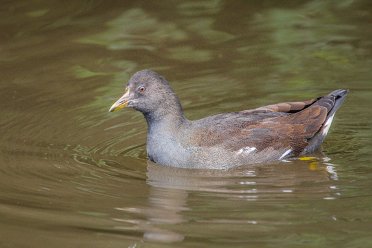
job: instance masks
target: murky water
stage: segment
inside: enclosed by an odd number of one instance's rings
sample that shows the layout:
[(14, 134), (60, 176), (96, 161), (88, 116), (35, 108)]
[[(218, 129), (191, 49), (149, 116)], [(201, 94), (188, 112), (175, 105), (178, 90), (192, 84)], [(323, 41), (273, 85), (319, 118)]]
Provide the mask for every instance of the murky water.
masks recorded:
[[(208, 0), (204, 1), (68, 1), (10, 1), (0, 4), (0, 35), (0, 247), (334, 247), (372, 247), (372, 117), (372, 35), (371, 31), (372, 5), (370, 1), (229, 1)], [(124, 83), (136, 71), (150, 67), (167, 77), (180, 97), (188, 117), (194, 119), (221, 112), (234, 111), (287, 100), (301, 100), (324, 94), (336, 88), (347, 88), (352, 91), (337, 115), (329, 136), (323, 147), (323, 152), (310, 159), (259, 166), (245, 166), (229, 171), (189, 170), (161, 167), (147, 161), (145, 148), (146, 126), (142, 116), (131, 109), (109, 114), (107, 109), (122, 92)]]

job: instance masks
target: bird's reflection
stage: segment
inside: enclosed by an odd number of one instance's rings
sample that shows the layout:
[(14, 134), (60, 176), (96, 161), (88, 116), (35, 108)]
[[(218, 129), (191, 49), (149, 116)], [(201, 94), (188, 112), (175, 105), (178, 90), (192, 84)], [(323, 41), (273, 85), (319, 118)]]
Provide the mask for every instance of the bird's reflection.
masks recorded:
[(203, 199), (188, 203), (189, 193), (203, 192), (198, 196), (202, 198), (204, 194), (211, 194), (216, 197), (222, 197), (227, 200), (232, 198), (242, 201), (251, 201), (270, 200), (286, 198), (297, 198), (302, 196), (329, 199), (335, 198), (339, 193), (334, 183), (337, 178), (335, 166), (328, 162), (329, 158), (324, 157), (306, 157), (299, 160), (266, 165), (244, 166), (227, 171), (215, 170), (195, 170), (174, 168), (161, 166), (148, 162), (147, 171), (147, 184), (151, 187), (148, 199), (150, 207), (149, 211), (145, 211), (146, 224), (143, 228), (145, 241), (172, 242), (182, 241), (185, 235), (182, 228), (182, 223), (189, 221), (186, 216), (186, 212), (192, 211), (195, 204), (203, 204)]

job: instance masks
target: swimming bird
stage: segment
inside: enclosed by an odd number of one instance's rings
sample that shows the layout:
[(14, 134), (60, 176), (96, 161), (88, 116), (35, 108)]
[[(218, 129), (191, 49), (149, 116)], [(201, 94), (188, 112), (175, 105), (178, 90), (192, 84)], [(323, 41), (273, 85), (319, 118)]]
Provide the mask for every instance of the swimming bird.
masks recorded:
[(333, 91), (327, 95), (306, 101), (278, 103), (249, 110), (245, 110), (237, 112), (223, 113), (196, 120), (189, 120), (185, 117), (179, 100), (166, 79), (154, 71), (148, 70), (143, 70), (135, 73), (128, 82), (124, 95), (113, 104), (109, 110), (110, 112), (127, 107), (140, 111), (144, 116), (148, 124), (147, 139), (147, 151), (148, 159), (161, 165), (190, 168), (228, 169), (232, 167), (246, 164), (263, 163), (311, 153), (319, 149), (327, 134), (335, 114), (343, 102), (349, 90), (340, 89)]

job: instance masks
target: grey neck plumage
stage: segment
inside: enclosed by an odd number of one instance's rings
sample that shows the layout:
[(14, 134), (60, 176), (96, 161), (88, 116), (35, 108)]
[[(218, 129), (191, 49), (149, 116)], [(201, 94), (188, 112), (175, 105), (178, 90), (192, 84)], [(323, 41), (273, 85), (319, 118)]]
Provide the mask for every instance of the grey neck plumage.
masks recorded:
[(147, 122), (149, 128), (154, 125), (159, 125), (171, 127), (176, 127), (187, 120), (184, 116), (182, 107), (178, 98), (176, 95), (172, 94), (167, 96), (155, 110), (147, 112), (142, 112)]

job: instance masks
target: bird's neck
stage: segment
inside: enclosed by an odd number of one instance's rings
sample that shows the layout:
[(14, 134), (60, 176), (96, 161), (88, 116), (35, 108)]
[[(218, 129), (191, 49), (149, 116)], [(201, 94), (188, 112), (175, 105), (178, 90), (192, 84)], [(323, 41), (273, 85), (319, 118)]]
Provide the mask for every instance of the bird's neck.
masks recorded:
[(171, 129), (177, 130), (181, 125), (188, 121), (185, 117), (183, 113), (182, 107), (177, 98), (174, 102), (170, 103), (165, 102), (154, 111), (143, 113), (148, 125), (149, 129), (156, 127), (164, 130)]

